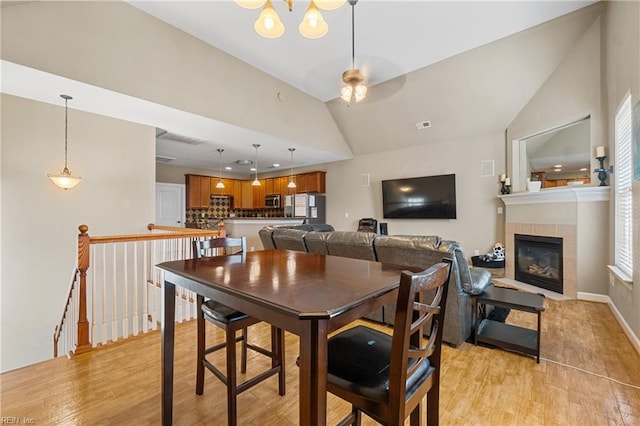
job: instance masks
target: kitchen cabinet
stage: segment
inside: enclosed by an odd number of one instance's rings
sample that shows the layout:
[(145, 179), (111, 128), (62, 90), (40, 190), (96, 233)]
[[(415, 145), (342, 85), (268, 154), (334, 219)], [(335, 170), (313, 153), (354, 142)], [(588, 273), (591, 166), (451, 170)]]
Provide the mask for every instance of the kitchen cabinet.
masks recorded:
[(265, 181), (265, 192), (268, 196), (269, 195), (275, 194), (274, 189), (274, 183), (275, 179), (273, 178), (266, 178)]
[(203, 209), (209, 208), (210, 204), (211, 188), (211, 178), (207, 176), (191, 175), (186, 175), (187, 197), (186, 209)]
[(233, 203), (232, 205), (234, 209), (242, 208), (242, 181), (238, 180), (234, 180), (233, 199)]
[[(220, 179), (215, 177), (210, 178), (211, 191), (212, 195), (229, 196), (233, 196), (234, 194), (235, 180), (231, 179), (225, 178)], [(216, 186), (221, 180), (225, 187), (222, 189), (216, 188)]]
[(318, 171), (314, 172), (305, 174), (306, 178), (306, 192), (311, 193), (326, 193), (326, 172)]
[(259, 179), (260, 186), (252, 186), (253, 190), (253, 208), (258, 209), (265, 208), (266, 186), (266, 179)]
[(243, 180), (241, 183), (241, 190), (240, 205), (236, 205), (235, 208), (244, 209), (250, 209), (254, 208), (253, 199), (254, 201), (253, 192), (253, 188), (251, 184), (252, 181), (248, 180), (247, 181)]

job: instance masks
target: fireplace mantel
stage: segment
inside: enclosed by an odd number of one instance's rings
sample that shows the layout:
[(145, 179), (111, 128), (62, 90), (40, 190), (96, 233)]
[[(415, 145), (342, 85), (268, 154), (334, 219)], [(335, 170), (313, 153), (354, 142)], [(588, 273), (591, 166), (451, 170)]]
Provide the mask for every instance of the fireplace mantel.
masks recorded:
[(608, 275), (606, 265), (608, 260), (609, 222), (609, 210), (610, 186), (570, 186), (560, 188), (550, 188), (535, 192), (524, 192), (498, 196), (505, 203), (505, 277), (515, 280), (514, 245), (514, 234), (521, 234), (545, 237), (557, 237), (563, 239), (563, 295), (569, 298), (576, 298), (579, 291), (605, 295)]
[(610, 186), (576, 186), (574, 187), (568, 186), (560, 188), (549, 188), (534, 192), (522, 192), (498, 196), (506, 206), (512, 205), (525, 204), (550, 203), (572, 203), (609, 201)]

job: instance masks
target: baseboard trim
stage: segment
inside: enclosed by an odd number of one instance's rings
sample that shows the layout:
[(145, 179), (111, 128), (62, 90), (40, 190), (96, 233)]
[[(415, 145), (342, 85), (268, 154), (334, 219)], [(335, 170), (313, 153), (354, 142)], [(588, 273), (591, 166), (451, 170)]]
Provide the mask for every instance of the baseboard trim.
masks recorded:
[(605, 303), (609, 306), (616, 319), (629, 339), (632, 345), (638, 354), (640, 354), (640, 338), (635, 334), (622, 315), (610, 298), (609, 296), (605, 295), (581, 292), (578, 292), (577, 297), (580, 300), (590, 301), (594, 302)]

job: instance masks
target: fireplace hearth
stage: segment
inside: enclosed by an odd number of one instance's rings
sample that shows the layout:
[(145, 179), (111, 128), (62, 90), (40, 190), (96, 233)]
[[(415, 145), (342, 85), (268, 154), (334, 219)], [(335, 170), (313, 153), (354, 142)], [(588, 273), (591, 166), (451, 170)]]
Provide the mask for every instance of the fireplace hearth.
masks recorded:
[(515, 279), (519, 281), (562, 294), (563, 292), (563, 249), (562, 238), (537, 236), (532, 235), (514, 234), (515, 246)]

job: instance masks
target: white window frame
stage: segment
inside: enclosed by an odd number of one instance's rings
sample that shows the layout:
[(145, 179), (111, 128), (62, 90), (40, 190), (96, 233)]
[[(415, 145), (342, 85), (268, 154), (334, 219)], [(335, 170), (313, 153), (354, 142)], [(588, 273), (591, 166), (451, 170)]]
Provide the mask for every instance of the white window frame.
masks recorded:
[(632, 118), (631, 93), (627, 94), (616, 111), (614, 132), (615, 140), (615, 169), (613, 174), (614, 178), (615, 212), (614, 211), (615, 224), (614, 255), (615, 269), (611, 268), (618, 277), (629, 284), (632, 284), (633, 268), (633, 199), (632, 195), (633, 175), (632, 130)]

